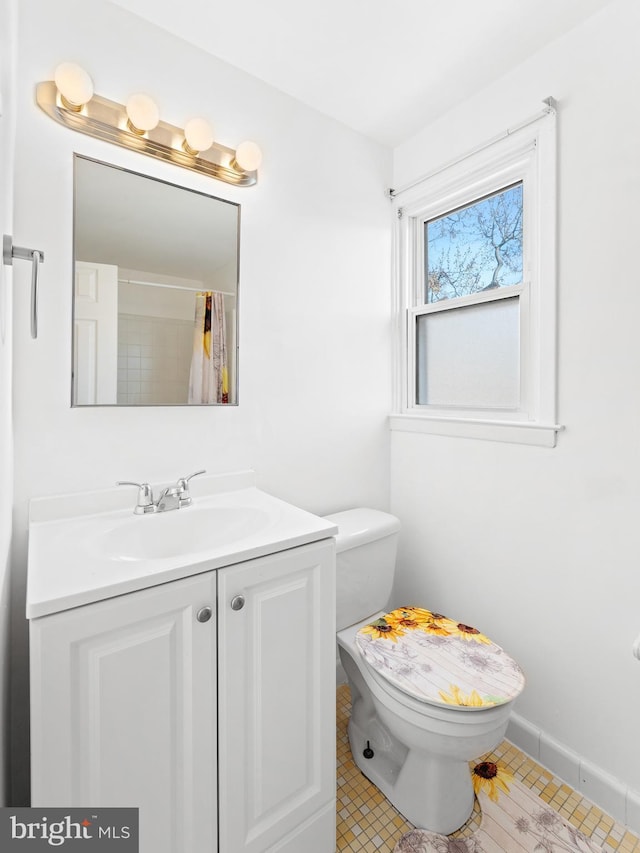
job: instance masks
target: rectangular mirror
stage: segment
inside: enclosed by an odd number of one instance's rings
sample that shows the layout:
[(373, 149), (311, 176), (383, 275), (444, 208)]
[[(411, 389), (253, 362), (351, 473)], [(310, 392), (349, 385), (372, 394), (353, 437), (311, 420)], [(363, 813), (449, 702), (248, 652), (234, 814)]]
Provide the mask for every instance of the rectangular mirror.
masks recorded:
[(72, 406), (107, 405), (237, 405), (237, 359), (239, 239), (240, 205), (74, 154), (74, 265)]

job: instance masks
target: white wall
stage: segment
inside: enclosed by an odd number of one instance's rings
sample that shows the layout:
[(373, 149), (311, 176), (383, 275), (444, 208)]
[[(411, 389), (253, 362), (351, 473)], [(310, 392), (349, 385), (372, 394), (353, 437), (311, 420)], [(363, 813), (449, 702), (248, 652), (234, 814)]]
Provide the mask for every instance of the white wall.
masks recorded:
[[(522, 664), (528, 687), (518, 702), (517, 712), (543, 735), (542, 758), (554, 741), (581, 757), (578, 782), (588, 794), (600, 790), (588, 780), (601, 772), (616, 788), (640, 791), (637, 724), (640, 705), (640, 663), (632, 657), (631, 646), (640, 629), (640, 448), (638, 235), (640, 231), (640, 130), (638, 45), (640, 41), (640, 6), (633, 0), (620, 0), (395, 150), (395, 186), (401, 186), (538, 112), (549, 94), (559, 100), (559, 331), (559, 419), (566, 427), (554, 449), (396, 432), (392, 434), (391, 507), (404, 523), (395, 600), (423, 604), (484, 629)], [(636, 797), (634, 823), (640, 828)]]
[[(0, 473), (1, 477), (0, 498), (0, 806), (7, 805), (9, 797), (9, 650), (10, 598), (10, 549), (11, 541), (13, 468), (12, 451), (12, 373), (12, 337), (11, 322), (12, 300), (12, 267), (0, 265)], [(13, 233), (13, 201), (14, 111), (15, 54), (13, 43), (15, 35), (16, 15), (15, 0), (0, 0), (0, 19), (2, 23), (0, 30), (0, 235)]]
[[(18, 285), (15, 302), (15, 536), (14, 561), (16, 750), (24, 772), (27, 719), (25, 629), (22, 620), (26, 555), (27, 503), (31, 496), (107, 487), (119, 479), (171, 480), (203, 467), (214, 473), (253, 466), (264, 489), (319, 514), (361, 503), (385, 508), (388, 500), (388, 436), (385, 423), (389, 405), (390, 320), (389, 315), (389, 205), (383, 194), (390, 177), (391, 153), (243, 73), (104, 2), (24, 0), (20, 4), (19, 71), (15, 230), (26, 242), (44, 250), (38, 340), (29, 339), (27, 284)], [(71, 348), (72, 155), (74, 151), (242, 203), (240, 282), (240, 405), (236, 408), (70, 409), (69, 404)], [(235, 188), (85, 137), (55, 124), (33, 104), (35, 83), (50, 78), (61, 60), (77, 60), (92, 74), (98, 94), (123, 103), (133, 90), (148, 90), (159, 102), (163, 119), (179, 126), (194, 114), (204, 114), (215, 124), (217, 138), (230, 147), (249, 137), (259, 142), (265, 155), (257, 187)], [(25, 799), (25, 772), (17, 779), (17, 799)]]

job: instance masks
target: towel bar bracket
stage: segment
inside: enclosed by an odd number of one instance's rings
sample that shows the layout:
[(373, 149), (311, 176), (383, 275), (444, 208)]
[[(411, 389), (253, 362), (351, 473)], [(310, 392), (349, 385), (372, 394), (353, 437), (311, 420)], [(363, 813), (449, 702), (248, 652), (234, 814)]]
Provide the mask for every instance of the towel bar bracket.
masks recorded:
[(3, 235), (3, 265), (13, 265), (13, 259), (32, 261), (31, 290), (31, 338), (37, 338), (37, 323), (38, 281), (39, 265), (44, 262), (44, 253), (40, 250), (14, 246), (11, 235)]

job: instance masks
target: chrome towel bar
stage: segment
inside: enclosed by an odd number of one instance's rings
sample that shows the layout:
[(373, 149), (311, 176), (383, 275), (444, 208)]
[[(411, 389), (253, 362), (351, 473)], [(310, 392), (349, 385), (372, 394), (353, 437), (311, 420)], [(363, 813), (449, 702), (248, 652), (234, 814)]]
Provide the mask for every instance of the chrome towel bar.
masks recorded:
[(3, 235), (3, 265), (12, 265), (14, 258), (22, 260), (32, 261), (31, 291), (31, 338), (37, 338), (37, 323), (38, 279), (39, 265), (44, 262), (44, 253), (40, 250), (14, 246), (11, 235)]

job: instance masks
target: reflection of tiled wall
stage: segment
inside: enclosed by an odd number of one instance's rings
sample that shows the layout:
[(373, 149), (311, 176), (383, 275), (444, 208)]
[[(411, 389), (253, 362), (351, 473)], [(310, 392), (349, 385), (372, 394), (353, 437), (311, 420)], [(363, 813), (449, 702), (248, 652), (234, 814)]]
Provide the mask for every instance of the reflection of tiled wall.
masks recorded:
[(130, 314), (118, 314), (118, 380), (117, 401), (119, 405), (142, 404), (187, 404), (193, 334), (193, 323), (185, 320), (138, 316)]

